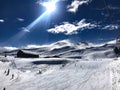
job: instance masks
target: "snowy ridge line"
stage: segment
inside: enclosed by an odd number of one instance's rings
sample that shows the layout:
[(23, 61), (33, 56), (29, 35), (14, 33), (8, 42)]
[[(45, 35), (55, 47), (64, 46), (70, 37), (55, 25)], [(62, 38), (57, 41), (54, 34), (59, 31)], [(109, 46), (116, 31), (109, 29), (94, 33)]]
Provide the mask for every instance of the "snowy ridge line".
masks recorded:
[[(27, 51), (37, 52), (39, 51), (41, 57), (37, 58), (15, 58), (14, 56), (17, 52), (18, 51), (13, 52), (11, 51), (7, 57), (4, 57), (0, 58), (0, 80), (1, 86), (0, 84), (0, 89), (3, 90), (3, 88), (10, 90), (61, 90), (119, 90), (120, 88), (120, 62), (119, 60), (120, 58), (116, 59), (115, 55), (113, 51), (113, 50), (115, 43), (111, 43), (109, 44), (107, 43), (99, 45), (93, 45), (87, 44), (89, 45), (79, 44), (69, 45), (65, 43), (64, 43), (63, 47), (52, 48), (48, 47), (44, 47), (33, 50), (32, 48)], [(62, 43), (59, 43), (59, 45), (61, 46)], [(3, 61), (7, 59), (7, 62)], [(56, 57), (53, 56), (57, 55), (56, 56)]]

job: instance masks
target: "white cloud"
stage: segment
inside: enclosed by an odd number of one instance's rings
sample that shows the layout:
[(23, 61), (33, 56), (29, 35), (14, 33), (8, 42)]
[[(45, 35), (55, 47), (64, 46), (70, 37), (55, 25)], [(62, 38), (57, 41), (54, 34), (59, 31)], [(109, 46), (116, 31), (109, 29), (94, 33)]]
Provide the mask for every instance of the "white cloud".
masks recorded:
[(66, 35), (78, 34), (79, 31), (82, 31), (88, 29), (96, 29), (94, 28), (101, 30), (118, 30), (120, 27), (118, 24), (114, 24), (102, 25), (102, 23), (94, 22), (96, 21), (92, 22), (94, 21), (90, 22), (86, 22), (86, 21), (87, 20), (83, 19), (77, 23), (73, 22), (74, 23), (64, 22), (63, 24), (59, 25), (57, 25), (53, 28), (46, 30), (50, 33), (57, 34), (62, 33)]
[(22, 30), (25, 32), (30, 32), (30, 30), (24, 27), (22, 27)]
[(88, 4), (91, 0), (72, 0), (74, 1), (70, 4), (72, 5), (68, 5), (67, 8), (69, 12), (74, 12), (75, 13), (78, 9), (78, 7), (84, 4)]
[(10, 47), (6, 46), (4, 48), (8, 50), (15, 50), (19, 48), (14, 47)]
[(5, 21), (6, 20), (0, 19), (0, 23), (4, 23)]
[(112, 25), (107, 25), (102, 28), (102, 29), (111, 30), (115, 30), (119, 29), (119, 25), (110, 24)]
[(41, 5), (44, 6), (51, 4), (50, 3), (50, 2), (55, 3), (56, 3), (60, 0), (50, 0), (46, 1), (42, 0), (38, 0), (36, 3)]
[(64, 22), (62, 25), (56, 26), (54, 27), (56, 28), (49, 29), (48, 32), (58, 34), (59, 33), (63, 33), (67, 35), (76, 34), (78, 33), (78, 31), (86, 29), (91, 29), (97, 27), (95, 24), (87, 23), (86, 23), (85, 19), (82, 19), (81, 21), (76, 24), (72, 24), (68, 22)]
[[(120, 7), (112, 6), (113, 5), (108, 5), (107, 8), (110, 10), (120, 10)], [(106, 10), (106, 7), (103, 8), (96, 8), (96, 10)]]
[(22, 18), (17, 18), (18, 21), (23, 22), (25, 20)]
[(29, 49), (34, 48), (41, 48), (43, 46), (41, 45), (27, 45), (25, 48)]

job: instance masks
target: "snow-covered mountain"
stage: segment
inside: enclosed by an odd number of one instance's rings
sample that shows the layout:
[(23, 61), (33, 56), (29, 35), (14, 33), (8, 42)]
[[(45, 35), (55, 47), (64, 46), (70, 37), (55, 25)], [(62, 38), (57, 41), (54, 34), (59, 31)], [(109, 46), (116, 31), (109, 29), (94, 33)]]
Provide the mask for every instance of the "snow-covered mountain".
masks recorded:
[[(19, 49), (17, 48), (11, 50), (5, 49), (6, 52), (8, 56), (6, 57), (0, 57), (0, 90), (5, 90), (3, 89), (10, 90), (119, 90), (120, 88), (120, 81), (119, 83), (120, 77), (120, 62), (119, 60), (120, 58), (116, 58), (116, 56), (113, 51), (113, 50), (115, 46), (115, 41), (107, 42), (109, 43), (98, 44), (88, 43), (86, 42), (74, 43), (69, 40), (63, 40), (48, 45), (44, 45), (40, 46), (36, 45), (30, 45), (23, 48), (19, 48), (22, 50), (27, 51), (27, 53), (31, 52), (35, 52), (39, 54), (39, 58), (15, 58), (16, 54)], [(1, 53), (3, 52), (3, 48), (1, 48)]]
[[(29, 45), (25, 47), (21, 48), (20, 49), (23, 50), (30, 51), (38, 53), (40, 57), (48, 57), (57, 56), (63, 58), (77, 58), (81, 59), (79, 58), (89, 59), (89, 56), (94, 59), (99, 58), (108, 58), (115, 57), (115, 56), (113, 52), (114, 46), (115, 48), (115, 43), (114, 41), (102, 44), (96, 44), (84, 42), (76, 43), (74, 43), (69, 40), (61, 40), (63, 41), (59, 41), (48, 45), (40, 45), (42, 46), (36, 45)], [(16, 54), (19, 49), (16, 48), (16, 49), (11, 50), (11, 51), (7, 49), (8, 52), (6, 52), (10, 55), (16, 55)]]

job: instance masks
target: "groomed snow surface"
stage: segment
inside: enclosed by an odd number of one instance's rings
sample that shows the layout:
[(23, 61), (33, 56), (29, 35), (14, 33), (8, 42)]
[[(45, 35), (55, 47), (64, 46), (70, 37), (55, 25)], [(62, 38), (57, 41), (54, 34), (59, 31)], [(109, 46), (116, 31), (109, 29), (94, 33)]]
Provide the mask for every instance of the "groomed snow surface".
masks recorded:
[[(120, 58), (116, 58), (116, 57), (113, 51), (115, 44), (115, 42), (98, 45), (84, 43), (80, 43), (74, 44), (67, 40), (68, 41), (63, 40), (65, 41), (60, 41), (56, 43), (54, 43), (50, 45), (40, 46), (36, 48), (34, 47), (25, 48), (29, 51), (33, 51), (40, 54), (40, 58), (26, 58), (28, 59), (22, 58), (15, 58), (14, 54), (12, 53), (16, 53), (17, 50), (12, 51), (7, 53), (8, 55), (6, 58), (1, 52), (0, 61), (0, 90), (120, 90)], [(57, 56), (56, 58), (52, 56)]]

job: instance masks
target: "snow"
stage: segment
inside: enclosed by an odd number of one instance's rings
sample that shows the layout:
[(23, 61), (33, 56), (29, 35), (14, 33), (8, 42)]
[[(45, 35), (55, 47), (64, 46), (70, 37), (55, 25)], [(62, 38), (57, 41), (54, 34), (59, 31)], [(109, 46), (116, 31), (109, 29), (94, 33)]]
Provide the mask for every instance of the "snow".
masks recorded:
[(4, 47), (5, 49), (10, 50), (15, 50), (19, 48), (14, 47)]
[[(43, 57), (46, 51), (47, 53), (45, 56), (53, 55), (57, 55), (60, 57), (52, 58), (54, 57), (44, 58), (45, 57), (39, 58), (26, 58), (28, 59), (22, 58), (14, 58), (14, 56), (11, 56), (12, 52), (8, 53), (10, 56), (4, 57), (5, 56), (0, 56), (0, 90), (3, 90), (4, 87), (7, 90), (119, 90), (120, 88), (120, 58), (116, 58), (115, 54), (114, 54), (113, 50), (115, 43), (111, 41), (107, 43), (98, 45), (96, 44), (92, 44), (88, 43), (88, 45), (83, 43), (75, 44), (72, 43), (68, 41), (65, 43), (67, 41), (60, 41), (55, 43), (54, 43), (47, 46), (43, 46), (39, 48), (38, 47), (33, 49), (34, 52), (40, 53), (41, 57), (42, 55)], [(74, 48), (69, 48), (65, 49), (66, 46), (72, 47)], [(38, 52), (40, 49), (44, 49), (44, 51)], [(53, 50), (56, 50), (54, 54), (50, 52), (53, 52)], [(27, 49), (30, 50), (33, 48)], [(78, 56), (80, 57), (82, 58), (78, 58)], [(51, 48), (52, 45), (52, 49)]]

